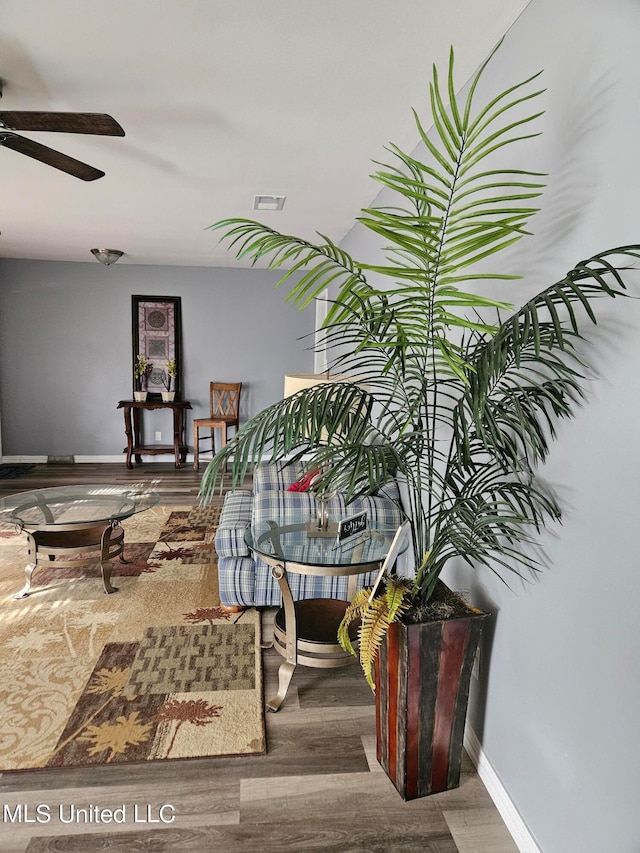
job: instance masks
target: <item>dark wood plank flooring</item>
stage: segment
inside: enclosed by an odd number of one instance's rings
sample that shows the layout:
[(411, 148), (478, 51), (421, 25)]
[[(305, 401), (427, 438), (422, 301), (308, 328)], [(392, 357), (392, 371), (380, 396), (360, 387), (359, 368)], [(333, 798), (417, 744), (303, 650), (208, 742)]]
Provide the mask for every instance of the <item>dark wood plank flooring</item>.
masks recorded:
[[(148, 463), (143, 462), (128, 470), (123, 463), (38, 464), (23, 476), (16, 479), (0, 479), (0, 497), (22, 491), (58, 486), (95, 483), (124, 486), (141, 484), (160, 492), (162, 504), (192, 505), (196, 502), (204, 465), (197, 473), (191, 464), (186, 464), (177, 470), (172, 462), (162, 462)], [(230, 480), (230, 475), (225, 475), (225, 480)]]
[[(30, 820), (38, 805), (50, 807), (49, 823), (10, 822), (5, 809), (0, 827), (1, 853), (44, 853), (48, 851), (113, 851), (148, 853), (222, 851), (226, 853), (328, 851), (419, 851), (423, 853), (511, 853), (518, 850), (470, 762), (466, 759), (460, 789), (404, 804), (375, 760), (375, 714), (373, 697), (356, 665), (342, 670), (297, 669), (285, 703), (279, 712), (266, 714), (268, 753), (262, 756), (159, 762), (138, 765), (12, 772), (0, 774), (0, 806), (14, 813), (17, 805), (27, 806)], [(38, 465), (20, 480), (0, 480), (0, 495), (49, 486), (79, 483), (153, 483), (164, 504), (189, 505), (196, 501), (202, 471), (198, 474), (189, 466), (176, 470), (171, 463), (144, 463), (130, 471), (115, 464)], [(60, 823), (59, 808), (68, 819), (71, 804), (80, 809), (125, 807), (126, 823)], [(280, 657), (271, 649), (264, 651), (265, 695), (275, 692)], [(158, 809), (168, 803), (176, 810), (173, 823), (161, 823)], [(263, 612), (264, 637), (268, 640), (273, 610)]]

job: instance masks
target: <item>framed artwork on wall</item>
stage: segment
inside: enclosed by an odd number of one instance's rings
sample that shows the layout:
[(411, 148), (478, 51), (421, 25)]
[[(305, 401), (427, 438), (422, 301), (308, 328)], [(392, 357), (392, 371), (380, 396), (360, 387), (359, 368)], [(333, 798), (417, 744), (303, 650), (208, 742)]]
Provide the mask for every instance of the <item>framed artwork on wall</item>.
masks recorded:
[[(164, 391), (175, 391), (175, 399), (180, 399), (182, 370), (181, 359), (181, 297), (150, 296), (132, 295), (133, 367), (133, 388), (137, 390), (136, 368), (139, 356), (146, 360), (148, 367), (146, 378), (146, 389), (149, 399), (160, 399)], [(171, 362), (175, 367), (175, 377), (169, 377)]]

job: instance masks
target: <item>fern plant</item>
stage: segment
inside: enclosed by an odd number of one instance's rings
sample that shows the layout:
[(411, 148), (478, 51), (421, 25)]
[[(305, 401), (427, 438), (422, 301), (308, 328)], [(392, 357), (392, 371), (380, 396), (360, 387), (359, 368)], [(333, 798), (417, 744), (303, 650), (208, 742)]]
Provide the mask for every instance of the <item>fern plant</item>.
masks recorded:
[[(535, 467), (546, 459), (556, 420), (570, 416), (582, 399), (584, 370), (576, 348), (585, 323), (596, 323), (594, 300), (624, 295), (626, 272), (640, 256), (640, 246), (632, 245), (601, 252), (582, 262), (518, 308), (479, 293), (483, 280), (512, 280), (518, 276), (486, 272), (487, 260), (525, 236), (543, 186), (541, 173), (497, 165), (499, 154), (533, 136), (541, 113), (535, 106), (541, 95), (536, 75), (503, 90), (478, 107), (477, 90), (490, 56), (471, 81), (464, 98), (455, 91), (453, 50), (444, 86), (435, 67), (431, 81), (429, 123), (414, 114), (424, 154), (409, 155), (392, 144), (393, 164), (379, 166), (373, 177), (394, 197), (394, 204), (364, 209), (358, 221), (379, 236), (387, 248), (385, 262), (374, 264), (356, 260), (322, 234), (316, 243), (280, 233), (255, 221), (230, 219), (216, 224), (239, 258), (268, 259), (269, 268), (284, 270), (279, 284), (290, 286), (287, 299), (302, 310), (331, 285), (335, 295), (323, 326), (332, 371), (363, 380), (315, 386), (276, 403), (247, 422), (207, 468), (200, 488), (204, 499), (213, 493), (230, 461), (235, 483), (242, 481), (252, 463), (266, 456), (273, 462), (302, 458), (321, 470), (324, 489), (345, 488), (349, 499), (372, 492), (393, 475), (403, 482), (416, 567), (411, 582), (390, 579), (380, 598), (370, 602), (365, 592), (356, 599), (347, 616), (362, 619), (360, 654), (367, 676), (387, 624), (430, 599), (443, 568), (454, 556), (502, 575), (513, 571), (524, 575), (540, 569), (529, 546), (547, 520), (561, 518), (558, 502), (536, 480)], [(345, 647), (350, 647), (346, 624), (340, 634)]]
[(410, 581), (402, 578), (389, 577), (381, 595), (373, 597), (371, 590), (364, 588), (359, 590), (347, 607), (344, 617), (338, 629), (338, 640), (344, 650), (356, 655), (349, 633), (350, 625), (354, 622), (359, 623), (359, 658), (366, 678), (371, 687), (375, 689), (373, 670), (376, 654), (390, 624), (408, 610), (412, 585)]

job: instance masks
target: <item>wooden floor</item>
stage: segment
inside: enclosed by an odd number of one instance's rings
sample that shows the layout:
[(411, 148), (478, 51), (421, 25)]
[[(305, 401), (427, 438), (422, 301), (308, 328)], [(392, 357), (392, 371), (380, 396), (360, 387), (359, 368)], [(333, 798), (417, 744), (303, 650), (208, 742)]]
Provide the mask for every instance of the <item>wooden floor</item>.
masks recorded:
[[(468, 758), (459, 789), (404, 804), (375, 760), (375, 717), (373, 697), (356, 665), (339, 671), (298, 668), (281, 711), (266, 716), (268, 752), (262, 756), (157, 762), (141, 765), (15, 772), (0, 774), (0, 801), (5, 810), (0, 827), (0, 852), (7, 853), (108, 850), (114, 853), (179, 851), (183, 853), (219, 853), (333, 851), (449, 853), (512, 853), (518, 850)], [(167, 463), (146, 463), (130, 471), (116, 464), (39, 465), (21, 480), (0, 480), (0, 495), (57, 484), (153, 482), (165, 504), (192, 504), (196, 499), (200, 477), (190, 467), (177, 470)], [(68, 820), (70, 806), (88, 810), (125, 808), (126, 823), (60, 823), (59, 809)], [(271, 649), (264, 652), (265, 695), (275, 692), (280, 657)], [(27, 806), (30, 823), (8, 821), (18, 805)], [(272, 611), (263, 613), (264, 639), (269, 636)], [(37, 805), (43, 818), (50, 814), (50, 822), (37, 822)]]
[(191, 505), (196, 502), (200, 483), (204, 469), (201, 464), (199, 473), (195, 471), (192, 464), (186, 464), (177, 470), (172, 462), (155, 462), (136, 465), (131, 469), (127, 469), (124, 463), (37, 464), (23, 476), (17, 479), (0, 479), (0, 497), (22, 491), (57, 486), (83, 484), (135, 485), (139, 484), (155, 489), (161, 496), (161, 502), (165, 504), (184, 505)]

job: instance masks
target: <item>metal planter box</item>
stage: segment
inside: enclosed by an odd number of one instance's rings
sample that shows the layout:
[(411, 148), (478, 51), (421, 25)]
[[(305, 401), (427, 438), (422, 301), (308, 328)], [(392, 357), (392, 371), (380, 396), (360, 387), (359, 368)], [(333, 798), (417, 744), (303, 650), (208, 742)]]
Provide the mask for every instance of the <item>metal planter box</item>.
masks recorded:
[(459, 787), (465, 721), (473, 663), (486, 614), (478, 612), (466, 616), (428, 623), (407, 625), (398, 622), (391, 625), (377, 657), (376, 670), (376, 713), (377, 759), (403, 798), (409, 800)]

